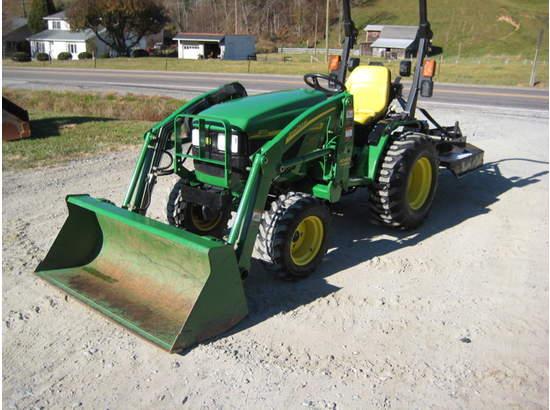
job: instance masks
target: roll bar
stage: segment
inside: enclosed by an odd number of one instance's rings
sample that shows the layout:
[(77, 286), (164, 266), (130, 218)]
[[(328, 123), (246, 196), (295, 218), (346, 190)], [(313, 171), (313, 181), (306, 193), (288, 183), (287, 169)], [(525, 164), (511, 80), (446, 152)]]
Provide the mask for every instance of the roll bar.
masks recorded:
[(418, 34), (419, 44), (417, 54), (417, 62), (412, 84), (406, 104), (405, 111), (410, 117), (414, 117), (420, 88), (422, 73), (422, 68), (424, 64), (424, 60), (428, 51), (430, 41), (433, 37), (433, 33), (428, 19), (427, 4), (427, 0), (419, 0), (419, 15), (420, 17)]
[[(419, 0), (419, 25), (418, 36), (419, 44), (417, 54), (417, 62), (412, 84), (404, 111), (411, 117), (415, 116), (416, 107), (422, 78), (422, 68), (424, 64), (424, 60), (427, 54), (430, 42), (433, 36), (430, 24), (428, 20), (427, 0)], [(343, 21), (345, 37), (340, 66), (337, 72), (337, 79), (344, 84), (348, 67), (351, 50), (356, 43), (358, 32), (352, 19), (351, 14), (351, 0), (343, 0)]]
[(341, 83), (345, 83), (345, 79), (348, 67), (351, 49), (355, 46), (357, 38), (358, 32), (357, 28), (356, 28), (351, 16), (351, 9), (350, 0), (343, 0), (343, 18), (344, 32), (345, 36), (343, 49), (342, 50), (341, 63), (337, 73), (337, 78)]

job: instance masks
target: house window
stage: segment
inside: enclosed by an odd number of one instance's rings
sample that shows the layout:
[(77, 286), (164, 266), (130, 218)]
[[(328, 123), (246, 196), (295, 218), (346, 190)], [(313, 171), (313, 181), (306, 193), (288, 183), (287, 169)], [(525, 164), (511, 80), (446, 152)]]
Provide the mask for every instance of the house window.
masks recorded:
[(59, 21), (53, 21), (52, 24), (52, 28), (55, 30), (60, 30), (61, 28), (61, 22)]
[(77, 44), (70, 43), (68, 46), (69, 53), (74, 54), (78, 53), (77, 52)]
[(37, 52), (42, 53), (46, 52), (45, 51), (45, 43), (43, 42), (37, 42), (36, 44), (36, 48)]

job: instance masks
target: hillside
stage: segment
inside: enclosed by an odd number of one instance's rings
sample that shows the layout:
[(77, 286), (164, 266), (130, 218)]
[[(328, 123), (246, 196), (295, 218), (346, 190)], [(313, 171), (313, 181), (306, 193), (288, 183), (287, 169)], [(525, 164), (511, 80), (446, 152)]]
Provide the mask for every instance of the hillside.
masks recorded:
[[(543, 59), (548, 59), (548, 0), (430, 0), (429, 5), (429, 16), (434, 32), (434, 45), (443, 47), (445, 56), (454, 56), (458, 54), (459, 44), (461, 44), (461, 56), (472, 57), (489, 55), (502, 56), (516, 56), (526, 58), (533, 58), (538, 33), (541, 28), (545, 28), (545, 39), (542, 54)], [(353, 17), (357, 26), (361, 31), (361, 41), (365, 41), (362, 30), (366, 24), (417, 24), (418, 16), (418, 2), (414, 0), (367, 0), (365, 6), (353, 7)]]
[[(548, 0), (428, 0), (430, 20), (435, 33), (434, 45), (444, 48), (444, 56), (456, 56), (460, 53), (461, 57), (501, 56), (533, 59), (537, 36), (541, 28), (545, 28), (545, 39), (541, 59), (548, 61)], [(179, 31), (222, 32), (231, 33), (238, 27), (237, 32), (253, 34), (258, 37), (258, 47), (260, 51), (271, 51), (278, 46), (311, 45), (317, 39), (319, 47), (324, 47), (325, 0), (159, 0), (164, 4), (170, 21), (167, 26), (168, 30)], [(361, 32), (360, 41), (364, 41), (363, 27), (367, 24), (418, 24), (418, 0), (352, 0), (354, 21)], [(3, 18), (7, 15), (23, 16), (23, 9), (30, 10), (30, 0), (3, 0)], [(342, 0), (330, 0), (330, 17), (332, 24), (330, 42), (332, 47), (338, 47), (338, 12)], [(54, 0), (58, 8), (68, 7), (73, 0)]]

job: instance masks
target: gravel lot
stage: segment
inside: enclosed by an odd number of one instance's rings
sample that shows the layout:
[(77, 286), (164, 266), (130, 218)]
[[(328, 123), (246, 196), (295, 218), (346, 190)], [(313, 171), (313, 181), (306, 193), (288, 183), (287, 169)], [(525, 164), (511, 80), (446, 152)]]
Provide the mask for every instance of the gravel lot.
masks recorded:
[[(169, 355), (110, 322), (37, 278), (31, 273), (47, 251), (67, 215), (63, 197), (70, 193), (87, 193), (121, 202), (137, 152), (117, 154), (70, 163), (62, 167), (3, 174), (3, 408), (73, 408), (98, 409), (141, 408), (328, 408), (547, 408), (548, 396), (548, 113), (440, 107), (431, 112), (444, 123), (459, 119), (471, 142), (486, 150), (486, 168), (460, 180), (443, 174), (434, 209), (426, 224), (415, 232), (403, 233), (377, 227), (367, 223), (364, 193), (347, 197), (334, 215), (332, 249), (318, 273), (296, 284), (276, 281), (256, 263), (245, 285), (251, 314), (233, 331), (178, 355)], [(152, 214), (163, 219), (163, 205), (172, 180), (158, 186)]]

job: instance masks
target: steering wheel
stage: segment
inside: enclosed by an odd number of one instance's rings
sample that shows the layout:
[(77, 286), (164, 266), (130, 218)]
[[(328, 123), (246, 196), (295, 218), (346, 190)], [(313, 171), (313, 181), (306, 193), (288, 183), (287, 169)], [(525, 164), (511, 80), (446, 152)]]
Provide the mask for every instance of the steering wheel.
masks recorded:
[[(339, 93), (346, 90), (345, 85), (341, 81), (334, 77), (329, 75), (318, 73), (312, 73), (304, 75), (304, 82), (313, 89), (321, 91), (330, 94), (334, 94)], [(334, 85), (334, 88), (330, 88), (321, 86), (319, 82), (320, 79), (327, 81), (329, 85)]]

